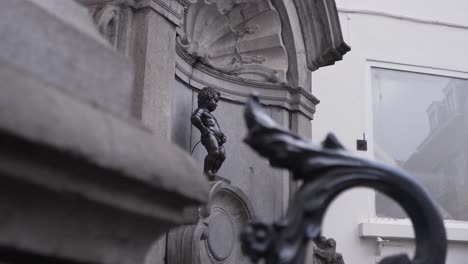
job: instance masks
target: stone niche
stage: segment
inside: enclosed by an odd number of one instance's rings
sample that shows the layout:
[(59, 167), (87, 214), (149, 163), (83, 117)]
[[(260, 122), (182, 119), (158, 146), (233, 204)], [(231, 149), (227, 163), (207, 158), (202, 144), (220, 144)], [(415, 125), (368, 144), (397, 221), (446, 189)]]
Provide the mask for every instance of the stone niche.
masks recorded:
[(151, 257), (144, 263), (220, 263), (246, 263), (250, 262), (240, 253), (238, 234), (247, 221), (256, 220), (273, 221), (284, 214), (295, 186), (289, 182), (289, 172), (273, 168), (241, 142), (246, 132), (243, 116), (243, 105), (250, 93), (257, 93), (267, 112), (278, 123), (304, 137), (311, 137), (311, 123), (319, 100), (312, 94), (311, 71), (333, 63), (341, 58), (350, 48), (343, 42), (334, 0), (78, 0), (88, 7), (101, 33), (117, 51), (133, 59), (136, 67), (136, 79), (135, 86), (138, 110), (134, 116), (140, 117), (145, 125), (168, 138), (183, 149), (202, 167), (206, 152), (199, 142), (200, 134), (190, 123), (191, 114), (197, 106), (197, 94), (201, 88), (208, 86), (221, 92), (221, 100), (214, 114), (227, 138), (226, 148), (227, 158), (218, 174), (229, 180), (230, 184), (222, 182), (212, 182), (208, 207), (200, 207), (195, 222), (172, 231), (152, 247)]
[(218, 71), (245, 79), (277, 83), (287, 83), (286, 75), (288, 67), (288, 57), (281, 36), (281, 23), (279, 15), (269, 0), (215, 1), (193, 0), (187, 10), (184, 24), (180, 33), (178, 44), (189, 54), (203, 63)]
[[(283, 215), (287, 209), (291, 192), (296, 188), (289, 180), (289, 172), (273, 168), (241, 142), (246, 133), (243, 115), (243, 104), (251, 92), (257, 93), (267, 112), (275, 121), (305, 137), (311, 137), (311, 123), (318, 100), (312, 93), (310, 75), (311, 71), (340, 59), (347, 47), (342, 40), (337, 14), (333, 1), (327, 1), (326, 5), (313, 1), (314, 5), (292, 0), (279, 1), (271, 0), (187, 0), (182, 24), (177, 28), (176, 57), (176, 76), (172, 88), (171, 132), (172, 140), (188, 152), (202, 165), (206, 154), (205, 149), (198, 142), (200, 134), (190, 123), (190, 115), (197, 106), (198, 91), (207, 85), (221, 91), (221, 100), (214, 114), (228, 140), (225, 145), (227, 158), (219, 172), (220, 176), (228, 179), (231, 183), (214, 184), (210, 192), (224, 195), (222, 199), (211, 197), (206, 215), (200, 213), (198, 223), (169, 232), (167, 238), (167, 251), (166, 259), (168, 264), (183, 263), (250, 263), (239, 251), (239, 231), (246, 220), (259, 220), (272, 221)], [(337, 35), (327, 39), (321, 37), (332, 33)], [(315, 49), (311, 49), (311, 44), (304, 42), (314, 40)], [(299, 7), (318, 10), (298, 11)], [(338, 27), (330, 27), (330, 23)]]

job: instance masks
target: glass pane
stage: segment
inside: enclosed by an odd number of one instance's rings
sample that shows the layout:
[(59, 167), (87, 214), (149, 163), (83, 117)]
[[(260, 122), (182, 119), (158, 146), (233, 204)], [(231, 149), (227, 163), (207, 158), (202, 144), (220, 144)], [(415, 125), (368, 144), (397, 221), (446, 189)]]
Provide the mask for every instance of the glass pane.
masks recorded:
[[(418, 178), (429, 191), (438, 204), (439, 208), (445, 219), (463, 220), (468, 221), (468, 106), (468, 80), (410, 72), (373, 68), (372, 74), (374, 141), (375, 157), (388, 163), (399, 166)], [(376, 198), (376, 211), (378, 216), (383, 217), (401, 218), (406, 216), (396, 204), (379, 194)]]

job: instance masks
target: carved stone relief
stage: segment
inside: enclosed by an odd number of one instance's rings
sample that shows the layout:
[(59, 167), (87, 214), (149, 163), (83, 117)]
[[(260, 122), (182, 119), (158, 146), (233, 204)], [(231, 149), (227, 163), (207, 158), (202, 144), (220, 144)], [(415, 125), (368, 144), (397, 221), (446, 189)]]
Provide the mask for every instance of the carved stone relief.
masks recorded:
[(312, 257), (312, 264), (344, 264), (343, 256), (339, 253), (336, 252), (336, 241), (332, 238), (327, 238), (321, 235), (319, 238), (313, 241), (312, 246), (313, 250)]
[(77, 0), (81, 3), (88, 9), (93, 18), (97, 28), (101, 34), (115, 50), (124, 55), (130, 56), (130, 44), (132, 41), (131, 34), (131, 30), (133, 22), (133, 11), (135, 8), (134, 2), (130, 0), (112, 0), (108, 1), (96, 0)]
[(195, 225), (184, 226), (168, 233), (167, 246), (167, 264), (203, 264), (214, 263), (218, 264), (237, 263), (241, 264), (250, 263), (250, 260), (242, 254), (239, 238), (240, 233), (247, 223), (255, 219), (253, 210), (247, 198), (240, 189), (223, 182), (219, 181), (212, 184), (210, 192), (210, 199), (206, 208), (199, 210), (199, 222)]
[(183, 28), (179, 33), (178, 43), (188, 54), (217, 71), (245, 79), (276, 83), (287, 83), (286, 76), (288, 68), (288, 57), (281, 36), (281, 22), (278, 14), (269, 0), (191, 0), (186, 13)]
[(117, 37), (118, 21), (119, 17), (120, 7), (115, 5), (106, 5), (96, 9), (94, 15), (94, 19), (99, 31), (109, 42), (113, 47), (117, 48)]
[(304, 42), (305, 46), (307, 63), (310, 70), (314, 71), (321, 67), (331, 65), (338, 61), (342, 60), (343, 56), (351, 49), (344, 41), (341, 29), (338, 13), (336, 6), (335, 0), (294, 0), (298, 14), (299, 20), (303, 34)]

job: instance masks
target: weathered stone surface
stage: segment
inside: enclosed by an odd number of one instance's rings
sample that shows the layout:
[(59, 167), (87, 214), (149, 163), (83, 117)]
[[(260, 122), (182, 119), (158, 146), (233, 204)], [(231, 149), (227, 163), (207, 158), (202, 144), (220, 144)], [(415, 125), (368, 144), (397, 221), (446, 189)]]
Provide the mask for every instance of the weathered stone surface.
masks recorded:
[(349, 49), (343, 38), (334, 0), (287, 0), (235, 1), (212, 1), (208, 4), (203, 1), (192, 0), (180, 34), (180, 45), (182, 50), (197, 59), (195, 63), (205, 64), (209, 69), (214, 69), (209, 73), (222, 78), (222, 74), (238, 77), (238, 81), (248, 81), (252, 80), (269, 83), (282, 83), (294, 87), (303, 87), (307, 92), (311, 90), (310, 70), (336, 63)]
[(20, 70), (0, 59), (0, 79), (3, 87), (0, 99), (0, 172), (0, 199), (0, 249), (7, 248), (19, 254), (25, 252), (68, 260), (102, 263), (142, 263), (150, 247), (162, 233), (178, 224), (192, 223), (195, 219), (193, 214), (187, 214), (187, 208), (205, 203), (208, 196), (208, 187), (200, 169), (185, 152), (170, 144), (157, 138), (148, 130), (134, 120), (120, 116), (113, 115), (88, 101), (76, 98), (24, 70)]
[[(133, 120), (114, 116), (83, 100), (77, 100), (73, 97), (37, 78), (32, 77), (23, 71), (15, 69), (0, 60), (0, 78), (3, 83), (2, 95), (0, 99), (0, 130), (17, 137), (67, 154), (87, 162), (91, 165), (112, 171), (116, 174), (121, 174), (121, 178), (126, 179), (145, 186), (150, 189), (165, 190), (181, 197), (195, 204), (206, 201), (208, 189), (200, 169), (185, 152), (169, 143), (157, 138), (148, 130)], [(120, 207), (126, 204), (117, 204), (113, 198), (95, 192), (96, 198)], [(84, 187), (82, 191), (86, 192), (85, 186), (71, 185), (65, 188), (78, 189)], [(76, 181), (90, 181), (85, 177), (78, 177)], [(148, 208), (147, 213), (151, 214), (156, 213)], [(35, 181), (44, 179), (29, 179)], [(117, 181), (119, 176), (114, 176)]]
[(237, 238), (234, 233), (234, 227), (232, 223), (230, 218), (226, 214), (219, 212), (214, 212), (210, 219), (208, 224), (209, 228), (208, 237), (208, 244), (210, 251), (213, 255), (216, 260), (223, 260), (227, 258), (232, 253), (234, 243), (237, 242)]
[(183, 26), (179, 38), (179, 45), (189, 54), (201, 62), (218, 71), (245, 79), (277, 83), (287, 83), (288, 58), (281, 35), (281, 23), (280, 18), (274, 7), (267, 0), (223, 1), (212, 1), (194, 0), (188, 7)]
[(198, 223), (181, 227), (169, 232), (168, 237), (167, 260), (167, 264), (194, 264), (213, 263), (236, 264), (234, 263), (247, 264), (251, 262), (243, 256), (238, 238), (243, 227), (249, 222), (255, 220), (255, 215), (248, 199), (240, 189), (223, 182), (217, 182), (212, 182), (209, 201), (206, 209), (200, 211)]
[(137, 113), (145, 125), (152, 129), (154, 133), (162, 138), (170, 139), (170, 135), (171, 123), (170, 125), (172, 94), (171, 87), (175, 74), (175, 27), (162, 16), (150, 9), (144, 9), (135, 14), (135, 23), (136, 37), (134, 59), (136, 62), (136, 98), (138, 107)]
[[(0, 184), (0, 260), (8, 259), (13, 260), (26, 253), (30, 255), (43, 256), (48, 260), (53, 257), (66, 260), (62, 262), (40, 261), (34, 260), (23, 262), (5, 262), (9, 263), (68, 263), (72, 260), (79, 263), (99, 263), (103, 264), (124, 263), (143, 263), (151, 244), (166, 230), (174, 226), (173, 222), (164, 221), (94, 202), (78, 194), (59, 190), (55, 191), (11, 177), (14, 173), (23, 173), (18, 167), (24, 167), (37, 177), (45, 177), (44, 171), (50, 172), (51, 168), (46, 168), (23, 162), (13, 167), (5, 163), (5, 151), (2, 150), (0, 160), (2, 177)], [(11, 174), (5, 171), (5, 166), (13, 170)], [(61, 176), (66, 177), (66, 172), (61, 170)], [(9, 249), (9, 255), (5, 254), (5, 249)], [(79, 171), (78, 167), (73, 170)]]
[(86, 6), (109, 5), (120, 4), (124, 3), (126, 5), (130, 6), (134, 9), (150, 9), (158, 13), (169, 21), (175, 25), (180, 25), (182, 21), (184, 9), (184, 5), (187, 5), (189, 0), (75, 0)]
[(181, 25), (184, 12), (184, 7), (182, 4), (183, 0), (135, 0), (136, 8), (139, 9), (149, 8), (155, 11), (161, 15), (169, 21), (175, 25)]
[(310, 70), (315, 70), (321, 67), (331, 65), (340, 60), (351, 48), (344, 42), (337, 10), (335, 0), (293, 0), (296, 7), (303, 37), (305, 47), (307, 63)]
[(163, 234), (157, 241), (156, 240), (150, 248), (147, 254), (145, 259), (144, 264), (165, 264), (166, 262), (165, 257), (166, 259), (166, 252), (167, 234)]
[(96, 6), (89, 8), (98, 29), (101, 34), (109, 43), (118, 52), (127, 56), (130, 54), (132, 27), (133, 12), (129, 6), (122, 4), (109, 4), (101, 6)]
[(311, 122), (308, 117), (299, 112), (295, 112), (290, 115), (290, 129), (299, 135), (305, 138), (311, 138), (312, 136), (312, 131)]
[(113, 111), (131, 115), (133, 70), (129, 60), (111, 50), (106, 42), (99, 34), (86, 10), (73, 1), (49, 0), (45, 1), (41, 0), (6, 0), (1, 2), (0, 15), (0, 58), (1, 58), (46, 80), (52, 84), (73, 94), (92, 101)]
[[(172, 113), (171, 122), (172, 129), (171, 138), (172, 142), (173, 142), (188, 152), (191, 152), (191, 147), (193, 147), (191, 140), (191, 133), (194, 128), (190, 122), (191, 114), (196, 106), (192, 102), (194, 96), (196, 97), (194, 91), (189, 88), (183, 83), (179, 81), (174, 81), (172, 90), (173, 92)], [(204, 166), (201, 163), (200, 166)]]
[(213, 87), (221, 92), (222, 98), (240, 103), (244, 103), (249, 95), (253, 92), (257, 93), (262, 102), (267, 105), (277, 106), (292, 111), (298, 111), (312, 120), (316, 105), (319, 103), (319, 100), (307, 90), (299, 87), (292, 87), (288, 85), (244, 80), (219, 72), (215, 72), (207, 66), (193, 61), (189, 61), (182, 57), (183, 53), (178, 49), (179, 56), (177, 58), (176, 73), (177, 77), (188, 85), (195, 88), (200, 89), (206, 86)]

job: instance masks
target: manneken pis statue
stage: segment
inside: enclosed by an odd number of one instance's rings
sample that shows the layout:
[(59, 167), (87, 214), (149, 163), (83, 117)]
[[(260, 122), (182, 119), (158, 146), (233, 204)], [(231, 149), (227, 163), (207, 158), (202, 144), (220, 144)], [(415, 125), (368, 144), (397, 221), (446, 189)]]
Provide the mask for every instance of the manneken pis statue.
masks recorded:
[(212, 114), (212, 113), (217, 107), (218, 102), (220, 98), (220, 92), (210, 87), (205, 87), (198, 93), (198, 108), (191, 114), (191, 123), (201, 132), (201, 143), (206, 149), (208, 153), (204, 161), (204, 171), (209, 180), (215, 180), (218, 171), (222, 165), (226, 157), (223, 144), (227, 141), (226, 137), (221, 130), (217, 120)]

